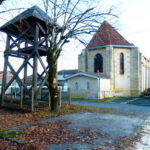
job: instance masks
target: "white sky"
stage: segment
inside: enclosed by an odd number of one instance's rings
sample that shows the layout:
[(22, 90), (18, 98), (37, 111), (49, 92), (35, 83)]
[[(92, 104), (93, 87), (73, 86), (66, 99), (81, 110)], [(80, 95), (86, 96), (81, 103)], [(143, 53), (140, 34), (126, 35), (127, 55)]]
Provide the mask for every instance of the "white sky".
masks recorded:
[[(105, 0), (104, 3), (109, 6), (113, 4), (117, 6), (115, 7), (119, 7), (116, 12), (119, 14), (119, 23), (117, 23), (121, 26), (117, 27), (119, 30), (119, 32), (124, 38), (131, 43), (132, 43), (139, 48), (140, 52), (142, 52), (145, 57), (150, 58), (150, 45), (149, 47), (150, 39), (150, 0)], [(57, 69), (68, 69), (77, 68), (78, 63), (78, 59), (77, 55), (81, 52), (81, 48), (75, 48), (73, 52), (69, 55), (68, 56), (65, 52), (63, 56), (64, 59), (58, 61), (60, 62), (58, 67), (60, 67)], [(63, 64), (63, 65), (59, 65), (61, 64)]]
[[(103, 0), (103, 3), (107, 8), (111, 6), (111, 5), (115, 5), (117, 9), (116, 10), (116, 11), (119, 16), (119, 23), (117, 24), (117, 28), (122, 35), (124, 37), (131, 43), (140, 48), (138, 49), (148, 58), (150, 58), (150, 50), (149, 46), (150, 40), (150, 0)], [(84, 47), (80, 46), (75, 43), (70, 43), (65, 46), (65, 50), (62, 54), (58, 62), (58, 70), (65, 69), (76, 69), (78, 66), (78, 55)], [(28, 3), (28, 4), (23, 1), (18, 0), (6, 0), (5, 6), (8, 7), (12, 7), (12, 1), (15, 5), (17, 4), (16, 8), (17, 7), (23, 7), (27, 8), (32, 6), (32, 4), (37, 4), (37, 5), (41, 3), (40, 0), (32, 0), (32, 2)], [(0, 54), (0, 61), (1, 59), (0, 67), (0, 71), (3, 70), (3, 56), (2, 52)], [(5, 46), (3, 41), (2, 43), (1, 41), (0, 46), (1, 50), (0, 51), (2, 51), (3, 51)], [(6, 17), (2, 17), (8, 20), (13, 16), (9, 14), (6, 15), (5, 13)], [(0, 17), (0, 19), (0, 25), (7, 21), (2, 21)], [(14, 62), (15, 65), (19, 64), (19, 61)]]

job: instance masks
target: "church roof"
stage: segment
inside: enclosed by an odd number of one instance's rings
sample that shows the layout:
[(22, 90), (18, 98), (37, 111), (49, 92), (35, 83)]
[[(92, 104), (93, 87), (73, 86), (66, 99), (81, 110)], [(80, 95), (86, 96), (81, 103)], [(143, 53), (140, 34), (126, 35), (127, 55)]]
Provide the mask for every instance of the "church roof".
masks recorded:
[(93, 37), (90, 42), (87, 46), (87, 48), (91, 48), (107, 45), (120, 45), (129, 46), (133, 45), (131, 44), (118, 32), (106, 21), (104, 21), (98, 30)]

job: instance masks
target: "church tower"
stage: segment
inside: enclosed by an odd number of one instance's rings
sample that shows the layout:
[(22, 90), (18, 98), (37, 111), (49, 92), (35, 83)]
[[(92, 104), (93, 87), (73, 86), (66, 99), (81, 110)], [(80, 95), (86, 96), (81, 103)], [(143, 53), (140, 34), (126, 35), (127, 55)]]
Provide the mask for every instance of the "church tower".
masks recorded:
[(100, 77), (104, 77), (110, 78), (110, 88), (113, 93), (114, 96), (135, 96), (139, 95), (139, 90), (140, 85), (139, 80), (140, 75), (139, 64), (139, 52), (137, 47), (130, 43), (118, 32), (106, 21), (104, 21), (89, 43), (79, 56), (78, 58), (79, 62), (79, 71), (95, 74), (96, 74), (98, 70), (100, 73)]

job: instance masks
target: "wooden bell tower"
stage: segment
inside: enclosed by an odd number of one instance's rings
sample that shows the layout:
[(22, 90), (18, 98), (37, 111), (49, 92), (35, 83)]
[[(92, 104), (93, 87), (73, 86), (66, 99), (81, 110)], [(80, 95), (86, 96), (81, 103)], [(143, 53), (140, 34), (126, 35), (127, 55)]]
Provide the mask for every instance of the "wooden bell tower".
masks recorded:
[[(35, 6), (33, 6), (17, 16), (16, 17), (5, 24), (0, 28), (0, 31), (4, 32), (8, 35), (7, 36), (6, 48), (4, 52), (4, 68), (3, 72), (2, 91), (1, 95), (2, 101), (1, 100), (2, 107), (9, 98), (6, 94), (6, 90), (10, 87), (14, 80), (16, 80), (18, 84), (22, 89), (23, 87), (23, 100), (27, 99), (34, 99), (34, 101), (36, 101), (38, 93), (39, 93), (42, 87), (42, 86), (47, 84), (48, 73), (47, 69), (49, 68), (43, 63), (42, 57), (46, 56), (46, 36), (45, 38), (46, 30), (46, 19), (47, 17), (44, 11), (42, 11), (39, 7)], [(23, 63), (22, 63), (17, 71), (15, 71), (13, 62), (10, 62), (9, 59), (10, 57), (14, 57), (23, 59)], [(32, 87), (28, 88), (27, 87), (27, 78), (28, 66), (30, 66), (31, 67), (33, 72), (32, 77)], [(11, 72), (13, 76), (9, 82), (7, 84), (7, 75), (8, 67)], [(38, 63), (39, 61), (43, 69), (42, 73), (38, 73)], [(23, 80), (19, 77), (19, 73), (23, 70), (24, 72), (24, 76)], [(37, 81), (41, 80), (40, 84), (37, 89)], [(29, 62), (32, 58), (33, 64)]]

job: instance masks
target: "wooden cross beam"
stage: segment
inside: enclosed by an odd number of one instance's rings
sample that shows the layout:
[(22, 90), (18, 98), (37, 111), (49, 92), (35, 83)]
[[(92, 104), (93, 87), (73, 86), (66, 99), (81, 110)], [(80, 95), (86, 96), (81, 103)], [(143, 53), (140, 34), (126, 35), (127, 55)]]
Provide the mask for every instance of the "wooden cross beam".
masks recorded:
[(35, 52), (33, 51), (30, 55), (23, 63), (18, 70), (14, 75), (7, 85), (5, 89), (6, 91), (7, 89), (16, 78), (17, 76), (23, 68), (28, 62), (31, 57), (32, 57)]
[(27, 90), (29, 89), (26, 88), (26, 86), (22, 81), (18, 75), (15, 71), (12, 66), (9, 62), (8, 60), (7, 63), (10, 69), (14, 76), (16, 76), (16, 78), (14, 79), (18, 80), (18, 81), (21, 85), (21, 87), (22, 85), (24, 89), (30, 96), (31, 94), (31, 92)]
[(45, 72), (46, 74), (47, 72), (47, 70), (40, 56), (38, 51), (36, 51), (37, 56)]
[[(7, 78), (7, 65), (8, 55), (4, 53), (4, 67), (3, 76), (2, 89), (2, 105), (3, 105), (5, 93), (6, 89), (5, 90)], [(7, 34), (6, 50), (4, 51), (7, 52), (9, 50), (10, 46), (10, 38)]]
[(43, 80), (40, 86), (36, 92), (36, 97), (38, 95), (44, 85), (48, 78), (48, 73), (46, 73), (46, 75)]

